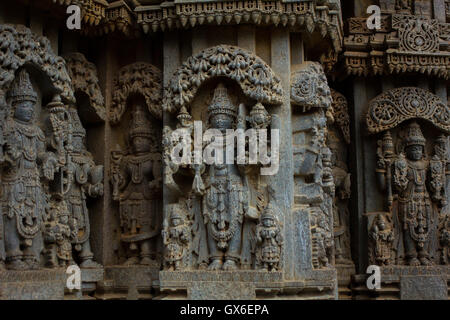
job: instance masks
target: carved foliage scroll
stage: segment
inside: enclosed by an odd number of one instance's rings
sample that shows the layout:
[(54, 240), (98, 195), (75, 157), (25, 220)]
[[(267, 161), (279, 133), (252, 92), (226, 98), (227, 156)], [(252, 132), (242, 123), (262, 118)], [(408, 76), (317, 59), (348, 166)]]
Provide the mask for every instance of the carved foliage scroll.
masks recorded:
[(32, 33), (29, 29), (24, 26), (20, 25), (15, 26), (11, 25), (0, 25), (0, 88), (0, 92), (12, 82), (15, 76), (15, 72), (25, 64), (32, 64), (42, 70), (50, 79), (63, 98), (74, 103), (74, 97), (70, 82), (71, 80), (66, 68), (65, 63), (63, 58), (56, 56), (51, 48), (50, 42), (47, 38), (38, 36)]
[(423, 89), (414, 87), (404, 87), (395, 89), (385, 92), (378, 96), (369, 103), (369, 109), (366, 120), (369, 132), (376, 133), (395, 127), (403, 121), (414, 118), (421, 118), (429, 121), (439, 128), (450, 133), (450, 111), (447, 105), (437, 96)]
[(209, 48), (189, 58), (175, 73), (167, 89), (163, 106), (164, 111), (174, 112), (177, 111), (182, 107), (190, 103), (194, 97), (201, 84), (212, 77), (227, 77), (232, 79), (239, 83), (244, 93), (251, 98), (263, 103), (278, 104), (282, 102), (282, 89), (280, 80), (263, 60), (246, 50), (237, 47), (225, 45)]
[(128, 97), (134, 94), (141, 94), (145, 99), (149, 111), (157, 120), (162, 118), (161, 100), (162, 88), (161, 84), (162, 80), (161, 70), (150, 64), (141, 62), (138, 62), (124, 67), (119, 71), (118, 75), (114, 81), (114, 90), (112, 110), (109, 115), (110, 121), (115, 124), (119, 122), (122, 116), (125, 111)]
[(331, 92), (333, 101), (332, 105), (333, 111), (333, 117), (336, 123), (339, 127), (342, 133), (346, 143), (349, 144), (350, 142), (350, 129), (349, 127), (350, 123), (348, 111), (348, 106), (346, 98), (340, 93), (332, 89), (331, 88)]
[(74, 91), (83, 91), (89, 98), (91, 106), (94, 108), (98, 116), (103, 120), (105, 119), (105, 110), (104, 99), (99, 84), (96, 66), (92, 63), (86, 60), (83, 54), (79, 53), (71, 53), (63, 57), (66, 61), (68, 70), (71, 78)]

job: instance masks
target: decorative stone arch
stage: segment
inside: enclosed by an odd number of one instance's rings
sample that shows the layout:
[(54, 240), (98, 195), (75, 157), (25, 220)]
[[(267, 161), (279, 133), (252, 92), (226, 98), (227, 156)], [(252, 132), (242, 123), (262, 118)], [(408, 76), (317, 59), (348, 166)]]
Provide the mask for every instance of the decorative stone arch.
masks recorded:
[(174, 74), (168, 86), (165, 91), (165, 97), (163, 106), (163, 110), (172, 113), (179, 111), (181, 107), (189, 105), (192, 101), (201, 85), (206, 81), (214, 77), (225, 77), (236, 81), (240, 86), (244, 94), (250, 98), (262, 103), (275, 104), (281, 104), (283, 93), (280, 80), (267, 63), (253, 53), (244, 49), (238, 47), (227, 45), (219, 45), (204, 50), (188, 58), (178, 70)]
[(443, 102), (441, 98), (426, 90), (415, 87), (403, 87), (386, 91), (369, 102), (369, 109), (366, 118), (367, 127), (370, 133), (378, 133), (395, 127), (407, 120), (415, 118), (427, 120), (440, 129), (450, 134), (450, 110), (447, 104)]
[(346, 143), (350, 145), (350, 120), (348, 112), (348, 105), (347, 100), (345, 96), (333, 89), (331, 89), (331, 94), (333, 102), (332, 103), (332, 113), (334, 120), (336, 124), (340, 129)]
[(114, 81), (114, 88), (112, 108), (109, 114), (109, 118), (112, 123), (115, 124), (119, 123), (127, 107), (127, 101), (130, 96), (136, 94), (142, 95), (145, 99), (149, 112), (157, 119), (162, 120), (162, 114), (161, 104), (162, 96), (162, 75), (160, 70), (151, 64), (142, 62), (138, 62), (126, 66), (120, 69), (118, 74)]
[(73, 52), (75, 53), (70, 53), (64, 56), (69, 74), (72, 80), (72, 85), (74, 93), (83, 92), (88, 98), (90, 105), (101, 120), (105, 121), (106, 114), (104, 102), (104, 98), (101, 91), (97, 74), (97, 69), (95, 65), (87, 60), (83, 54)]
[(67, 70), (64, 59), (54, 54), (48, 39), (37, 35), (31, 32), (31, 30), (22, 25), (0, 25), (0, 104), (5, 102), (5, 95), (15, 76), (16, 71), (26, 65), (31, 65), (47, 76), (55, 90), (62, 98), (65, 102), (76, 102), (71, 85), (71, 79)]

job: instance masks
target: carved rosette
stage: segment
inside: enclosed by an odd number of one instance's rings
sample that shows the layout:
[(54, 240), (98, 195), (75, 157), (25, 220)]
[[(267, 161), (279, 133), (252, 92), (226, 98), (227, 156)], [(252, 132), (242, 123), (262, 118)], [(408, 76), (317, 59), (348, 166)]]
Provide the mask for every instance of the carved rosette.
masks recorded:
[(162, 119), (161, 99), (162, 99), (162, 78), (161, 71), (151, 64), (140, 62), (139, 62), (126, 66), (119, 70), (118, 76), (114, 79), (114, 90), (112, 107), (108, 117), (113, 124), (120, 122), (122, 116), (125, 111), (128, 97), (135, 94), (139, 94), (144, 97), (149, 111), (154, 118), (158, 119)]
[(86, 60), (83, 54), (79, 53), (71, 53), (64, 56), (70, 76), (72, 80), (72, 84), (74, 92), (80, 91), (86, 94), (89, 98), (90, 103), (99, 117), (104, 121), (106, 116), (105, 111), (104, 99), (99, 84), (96, 66), (92, 63)]
[(14, 26), (12, 25), (0, 25), (0, 103), (4, 95), (15, 76), (15, 72), (26, 64), (31, 64), (44, 72), (50, 79), (56, 90), (60, 93), (61, 97), (70, 102), (74, 102), (75, 100), (71, 85), (71, 80), (66, 68), (64, 59), (54, 54), (49, 41), (47, 38), (38, 36), (32, 33), (31, 30), (21, 25)]
[(393, 128), (408, 119), (419, 118), (429, 121), (442, 130), (446, 132), (450, 132), (450, 111), (447, 105), (437, 96), (423, 89), (414, 87), (404, 87), (387, 91), (378, 96), (369, 103), (369, 110), (366, 118), (368, 129), (370, 133), (376, 133)]
[(171, 112), (176, 112), (182, 107), (187, 105), (191, 102), (200, 86), (205, 81), (214, 77), (226, 77), (236, 81), (240, 86), (245, 94), (251, 98), (259, 102), (271, 104), (280, 104), (282, 101), (282, 89), (280, 79), (276, 76), (268, 65), (261, 59), (250, 52), (241, 48), (227, 45), (222, 45), (209, 48), (191, 57), (175, 72), (165, 93), (165, 98), (163, 104), (163, 110)]

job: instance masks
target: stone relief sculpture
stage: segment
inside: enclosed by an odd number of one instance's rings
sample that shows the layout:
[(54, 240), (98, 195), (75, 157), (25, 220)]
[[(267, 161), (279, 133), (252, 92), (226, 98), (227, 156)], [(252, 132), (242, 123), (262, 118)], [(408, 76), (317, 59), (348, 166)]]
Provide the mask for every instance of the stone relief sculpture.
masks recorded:
[[(159, 141), (161, 134), (157, 121), (149, 119), (161, 119), (162, 113), (160, 106), (161, 96), (161, 78), (160, 71), (153, 66), (145, 63), (135, 63), (121, 69), (115, 82), (114, 107), (110, 114), (112, 123), (119, 123), (127, 108), (127, 103), (131, 104), (131, 119), (128, 125), (126, 150), (122, 150), (118, 145), (111, 155), (112, 164), (111, 169), (111, 182), (113, 189), (113, 200), (119, 201), (119, 209), (121, 234), (120, 239), (125, 247), (125, 265), (157, 265), (162, 254), (161, 250), (162, 210), (162, 167), (161, 146)], [(142, 104), (140, 100), (131, 99), (139, 96), (144, 98), (147, 105)]]
[[(385, 264), (404, 264), (412, 266), (424, 265), (428, 266), (441, 263), (439, 256), (439, 228), (439, 222), (446, 220), (447, 212), (443, 209), (448, 201), (446, 190), (446, 175), (448, 144), (446, 133), (448, 132), (448, 118), (444, 117), (449, 110), (439, 99), (423, 89), (413, 88), (399, 88), (383, 94), (371, 101), (367, 121), (371, 132), (385, 130), (382, 140), (378, 141), (377, 162), (377, 174), (381, 185), (386, 195), (386, 212), (378, 214), (373, 224), (371, 237), (374, 242), (375, 251), (372, 255), (376, 261)], [(422, 118), (429, 121), (444, 133), (433, 142), (426, 140), (421, 126), (415, 119)], [(390, 107), (392, 112), (388, 114), (381, 110), (381, 105)], [(395, 137), (390, 130), (397, 127)], [(434, 154), (428, 152), (434, 144)], [(402, 121), (413, 118), (406, 123)], [(396, 256), (391, 258), (389, 252)], [(445, 238), (445, 230), (441, 230), (443, 233)]]
[(324, 73), (320, 64), (313, 62), (307, 62), (295, 67), (291, 77), (291, 104), (296, 107), (293, 116), (294, 178), (295, 184), (294, 195), (296, 206), (301, 207), (305, 206), (310, 220), (312, 263), (313, 267), (317, 269), (330, 267), (334, 262), (333, 213), (334, 183), (332, 173), (332, 155), (326, 144), (327, 129), (326, 124), (326, 115), (331, 116), (330, 111), (332, 100), (331, 93)]
[(68, 208), (70, 219), (73, 225), (75, 236), (72, 240), (74, 250), (78, 255), (80, 262), (80, 267), (85, 268), (95, 268), (101, 266), (93, 260), (94, 256), (91, 250), (90, 241), (90, 223), (89, 214), (86, 202), (87, 197), (99, 197), (103, 196), (103, 166), (94, 164), (92, 155), (86, 150), (86, 132), (82, 125), (76, 108), (72, 106), (68, 109), (71, 121), (71, 147), (69, 150), (67, 163), (63, 170), (67, 173), (67, 180), (66, 189), (64, 192), (64, 200)]
[(192, 233), (191, 224), (189, 220), (188, 214), (181, 204), (176, 203), (169, 206), (168, 211), (169, 215), (167, 220), (164, 224), (164, 228), (162, 232), (163, 240), (166, 249), (165, 250), (164, 260), (165, 264), (164, 268), (169, 271), (178, 271), (189, 267), (190, 261), (188, 260), (190, 257), (190, 251), (192, 247)]
[(132, 114), (132, 119), (130, 124), (129, 137), (131, 148), (130, 152), (125, 154), (117, 151), (112, 154), (114, 164), (112, 178), (114, 199), (120, 203), (120, 223), (122, 231), (121, 239), (128, 247), (128, 254), (125, 264), (130, 265), (138, 264), (145, 265), (150, 265), (156, 256), (156, 247), (155, 238), (161, 230), (160, 214), (158, 210), (158, 204), (161, 194), (161, 185), (162, 179), (161, 175), (160, 156), (158, 152), (158, 145), (155, 139), (156, 133), (147, 117), (145, 110), (141, 105), (135, 105)]
[[(192, 258), (189, 266), (182, 267), (186, 270), (206, 269), (213, 271), (221, 270), (225, 271), (257, 269), (276, 271), (281, 269), (283, 229), (274, 216), (275, 204), (268, 205), (266, 188), (258, 177), (259, 173), (251, 171), (260, 165), (238, 164), (194, 164), (175, 164), (171, 159), (171, 153), (178, 141), (174, 141), (173, 129), (167, 125), (164, 129), (165, 163), (164, 183), (168, 191), (169, 209), (166, 213), (166, 247), (165, 270), (176, 270), (173, 254), (189, 247), (188, 243), (170, 238), (170, 231), (175, 229), (170, 220), (171, 215), (180, 210), (172, 208), (186, 204), (188, 214), (184, 216), (183, 228), (188, 228), (192, 234), (192, 243), (190, 251)], [(176, 128), (185, 130), (189, 136), (193, 135), (193, 114), (197, 115), (199, 111), (190, 103), (196, 96), (202, 82), (209, 78), (215, 82), (205, 106), (203, 121), (207, 129), (215, 129), (223, 134), (229, 129), (268, 128), (272, 125), (272, 120), (263, 103), (272, 103), (279, 99), (281, 91), (278, 79), (263, 61), (240, 48), (229, 46), (218, 46), (207, 49), (191, 58), (175, 73), (168, 91), (164, 106), (165, 110), (174, 113), (178, 111)], [(229, 82), (222, 81), (219, 77), (225, 77), (236, 81), (245, 95), (257, 101), (248, 113), (244, 103), (240, 103), (238, 97)], [(193, 86), (187, 91), (182, 83), (192, 81)], [(246, 74), (254, 85), (250, 85), (243, 80)], [(202, 153), (205, 149), (210, 142), (203, 142)], [(183, 75), (192, 73), (196, 73), (187, 78)], [(186, 158), (196, 157), (193, 152)], [(188, 179), (192, 184), (182, 183)], [(226, 148), (222, 148), (224, 159)]]
[(347, 163), (347, 159), (348, 145), (350, 141), (349, 118), (347, 106), (347, 102), (344, 96), (334, 90), (331, 90), (333, 100), (332, 107), (332, 117), (328, 117), (328, 123), (327, 144), (331, 151), (332, 155), (332, 174), (334, 179), (335, 191), (335, 195), (333, 201), (334, 223), (334, 240), (336, 265), (352, 265), (350, 246), (350, 233), (349, 226), (350, 222), (349, 201), (351, 194), (351, 179)]
[(38, 114), (37, 104), (38, 96), (31, 83), (29, 75), (26, 70), (22, 68), (17, 75), (9, 92), (8, 97), (11, 108), (11, 114), (7, 116), (4, 135), (5, 142), (4, 149), (4, 158), (2, 164), (2, 212), (5, 217), (4, 222), (6, 258), (7, 268), (17, 270), (38, 269), (40, 265), (40, 247), (42, 222), (47, 205), (47, 197), (43, 186), (42, 179), (53, 180), (57, 162), (55, 155), (47, 150), (47, 143), (43, 132), (37, 124)]
[(270, 201), (262, 214), (256, 230), (257, 243), (258, 247), (257, 258), (257, 264), (263, 271), (277, 271), (281, 270), (283, 240), (282, 226), (278, 218), (281, 214), (276, 210), (280, 210)]

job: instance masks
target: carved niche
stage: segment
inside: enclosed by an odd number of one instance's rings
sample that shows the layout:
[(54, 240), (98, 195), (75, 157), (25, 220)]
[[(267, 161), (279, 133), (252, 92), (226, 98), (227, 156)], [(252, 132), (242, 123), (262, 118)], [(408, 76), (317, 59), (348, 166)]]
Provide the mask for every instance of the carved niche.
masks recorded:
[[(63, 59), (53, 54), (48, 39), (34, 35), (30, 30), (22, 26), (0, 25), (1, 48), (0, 83), (1, 128), (0, 132), (1, 150), (1, 186), (2, 196), (1, 201), (2, 209), (0, 221), (0, 268), (5, 257), (7, 269), (18, 270), (32, 270), (41, 268), (48, 262), (40, 257), (43, 252), (43, 240), (46, 236), (45, 228), (50, 221), (55, 221), (55, 241), (51, 249), (60, 259), (60, 267), (71, 263), (71, 228), (67, 213), (64, 209), (65, 201), (55, 185), (58, 177), (67, 169), (70, 147), (70, 128), (67, 124), (69, 110), (67, 105), (75, 102), (69, 76)], [(41, 87), (34, 86), (38, 79), (47, 83)], [(41, 105), (43, 100), (50, 101), (43, 109)]]
[(291, 75), (291, 104), (293, 108), (292, 120), (293, 136), (294, 168), (294, 199), (296, 207), (305, 207), (309, 220), (311, 236), (311, 246), (312, 266), (316, 269), (331, 267), (334, 262), (333, 227), (333, 209), (334, 187), (332, 172), (332, 155), (330, 150), (327, 146), (327, 137), (326, 118), (331, 115), (332, 96), (322, 66), (315, 62), (306, 62), (300, 65), (293, 66), (293, 71)]
[(426, 266), (442, 264), (448, 264), (448, 210), (449, 196), (448, 192), (449, 144), (448, 138), (450, 119), (448, 106), (438, 97), (423, 89), (404, 87), (390, 90), (380, 95), (370, 102), (367, 117), (367, 124), (370, 133), (378, 133), (379, 137), (376, 155), (376, 172), (380, 186), (384, 193), (385, 205), (379, 212), (369, 213), (369, 263), (381, 265), (393, 265)]
[[(124, 265), (142, 265), (159, 267), (161, 257), (162, 203), (161, 129), (160, 124), (162, 119), (161, 98), (161, 73), (157, 68), (150, 64), (138, 62), (120, 69), (114, 83), (113, 106), (109, 116), (112, 123), (123, 124), (124, 146), (117, 145), (111, 153), (111, 178), (113, 200), (119, 203), (120, 239), (124, 248), (123, 254), (119, 253)], [(128, 110), (128, 117), (124, 116)]]
[(348, 146), (350, 143), (350, 135), (348, 107), (346, 98), (343, 95), (332, 89), (331, 92), (333, 100), (331, 112), (331, 117), (328, 118), (327, 146), (330, 148), (332, 156), (332, 170), (335, 188), (335, 193), (333, 202), (334, 222), (334, 235), (335, 259), (337, 265), (353, 265), (350, 248), (350, 222), (349, 201), (351, 194), (351, 179), (347, 163), (348, 155)]
[[(283, 241), (283, 217), (276, 201), (276, 190), (270, 189), (260, 173), (262, 163), (250, 164), (247, 154), (237, 162), (235, 140), (208, 140), (207, 133), (213, 130), (220, 135), (231, 129), (273, 129), (274, 116), (266, 110), (268, 106), (281, 103), (283, 94), (280, 80), (263, 60), (246, 50), (232, 46), (222, 45), (206, 49), (190, 58), (175, 72), (165, 93), (164, 110), (173, 117), (175, 126), (164, 126), (164, 184), (166, 188), (165, 197), (169, 203), (165, 211), (164, 227), (165, 249), (165, 271), (160, 274), (162, 288), (174, 277), (173, 271), (193, 271), (201, 269), (212, 271), (282, 271)], [(194, 161), (199, 154), (205, 155), (212, 150), (223, 155), (223, 161)], [(171, 155), (177, 154), (180, 136), (185, 140), (183, 158), (189, 160), (177, 163)], [(234, 151), (230, 163), (226, 162), (228, 143)], [(195, 146), (196, 135), (203, 135), (203, 144)]]

